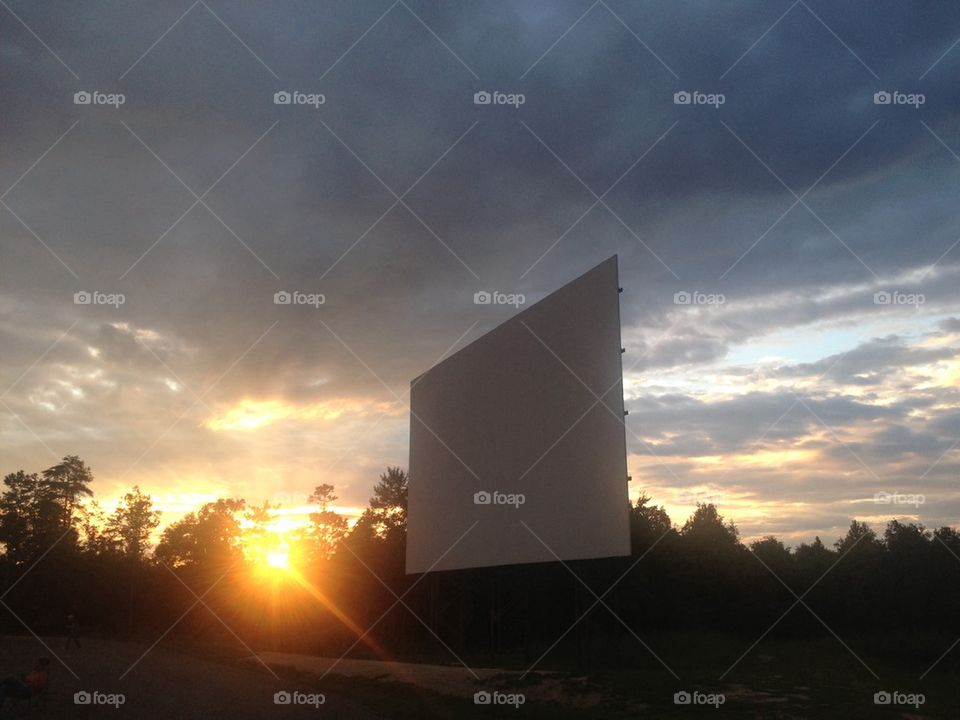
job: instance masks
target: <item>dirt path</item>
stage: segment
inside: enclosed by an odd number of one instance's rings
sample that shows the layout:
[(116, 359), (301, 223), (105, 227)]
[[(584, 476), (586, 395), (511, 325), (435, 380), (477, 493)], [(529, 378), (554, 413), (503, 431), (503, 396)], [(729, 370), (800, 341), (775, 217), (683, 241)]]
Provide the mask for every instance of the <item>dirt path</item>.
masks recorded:
[(466, 697), (487, 684), (491, 679), (504, 674), (504, 670), (487, 668), (466, 668), (460, 665), (447, 666), (380, 661), (330, 658), (286, 653), (266, 652), (259, 655), (267, 664), (291, 667), (320, 676), (333, 667), (333, 673), (349, 677), (361, 677), (371, 679), (387, 679), (411, 684), (450, 695)]
[[(609, 700), (609, 694), (589, 683), (586, 678), (568, 677), (562, 673), (539, 671), (535, 673), (535, 681), (525, 685), (521, 682), (522, 672), (491, 668), (465, 667), (461, 665), (435, 665), (366, 660), (352, 660), (293, 654), (266, 652), (259, 656), (270, 665), (291, 667), (321, 677), (332, 667), (331, 674), (377, 680), (389, 680), (405, 683), (461, 699), (470, 699), (477, 690), (501, 690), (507, 692), (519, 688), (531, 704), (538, 702), (550, 702), (584, 710), (595, 710)], [(639, 710), (644, 707), (639, 703), (634, 706)]]

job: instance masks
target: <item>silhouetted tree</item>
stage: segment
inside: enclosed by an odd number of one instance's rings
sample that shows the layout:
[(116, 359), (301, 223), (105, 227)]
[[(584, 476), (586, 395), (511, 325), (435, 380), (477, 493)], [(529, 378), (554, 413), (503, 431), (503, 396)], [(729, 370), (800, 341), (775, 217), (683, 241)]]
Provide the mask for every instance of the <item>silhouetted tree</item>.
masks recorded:
[(63, 549), (76, 548), (84, 513), (82, 499), (93, 495), (89, 485), (93, 478), (92, 472), (78, 456), (66, 456), (60, 463), (43, 471), (40, 476), (19, 471), (6, 476), (3, 481), (6, 489), (0, 499), (0, 542), (4, 544), (6, 556), (18, 564), (36, 557), (57, 544)]
[(898, 560), (909, 563), (921, 561), (925, 557), (930, 545), (931, 533), (921, 524), (904, 524), (893, 518), (888, 524), (884, 533), (884, 539), (888, 550), (896, 556)]
[(151, 496), (141, 492), (139, 486), (134, 486), (132, 492), (126, 493), (106, 524), (107, 530), (116, 536), (121, 544), (123, 552), (129, 557), (138, 561), (144, 558), (151, 533), (158, 527), (160, 520), (160, 512), (154, 510)]
[(98, 556), (120, 554), (122, 546), (122, 542), (119, 535), (109, 527), (110, 520), (100, 506), (98, 502), (94, 500), (85, 507), (83, 519), (81, 524), (83, 539), (83, 548), (89, 555)]
[(805, 590), (827, 572), (837, 559), (837, 553), (826, 547), (818, 535), (811, 544), (801, 543), (795, 550), (793, 555), (801, 588), (796, 591)]
[(650, 504), (650, 497), (642, 491), (635, 504), (630, 509), (631, 545), (634, 553), (641, 553), (658, 541), (673, 527), (668, 514), (662, 506), (654, 506)]
[(245, 509), (245, 501), (241, 499), (220, 499), (202, 506), (197, 513), (190, 512), (180, 520), (167, 527), (163, 532), (155, 553), (160, 560), (173, 567), (189, 565), (222, 568), (230, 567), (239, 560), (242, 552), (240, 548), (241, 525), (237, 515)]
[(752, 552), (762, 560), (765, 565), (782, 577), (790, 572), (793, 565), (791, 552), (781, 541), (771, 535), (760, 540), (752, 542), (750, 546)]
[(274, 519), (274, 512), (281, 507), (277, 504), (272, 504), (267, 499), (262, 504), (248, 507), (243, 515), (244, 520), (249, 524), (244, 531), (245, 536), (250, 539), (256, 541), (265, 539), (269, 533), (268, 526)]
[(716, 549), (729, 549), (737, 546), (739, 541), (739, 532), (733, 522), (725, 522), (713, 503), (707, 504), (698, 503), (695, 512), (686, 522), (681, 531), (681, 535), (690, 542), (705, 547), (712, 547)]
[(60, 463), (43, 471), (42, 476), (53, 498), (63, 510), (65, 516), (71, 516), (78, 509), (83, 498), (92, 496), (93, 492), (89, 486), (93, 479), (92, 470), (77, 456), (64, 456)]
[(874, 531), (865, 523), (856, 520), (852, 520), (846, 536), (837, 540), (834, 546), (841, 555), (856, 548), (859, 548), (858, 552), (865, 553), (875, 552), (880, 548), (880, 544)]
[(348, 524), (346, 519), (337, 513), (329, 509), (330, 504), (339, 498), (334, 493), (334, 486), (329, 484), (320, 484), (309, 497), (310, 502), (315, 503), (319, 506), (319, 510), (310, 514), (311, 525), (309, 532), (309, 537), (314, 555), (318, 560), (328, 560), (335, 554), (337, 547), (347, 534), (348, 530)]
[[(66, 612), (77, 612), (91, 632), (137, 632), (154, 638), (174, 625), (179, 636), (216, 641), (231, 640), (234, 631), (250, 644), (298, 652), (343, 653), (356, 643), (358, 628), (374, 627), (368, 638), (398, 657), (443, 652), (416, 617), (430, 618), (431, 628), (460, 652), (482, 652), (490, 646), (490, 610), (495, 608), (503, 650), (517, 649), (522, 637), (535, 654), (548, 648), (578, 617), (577, 603), (562, 601), (572, 595), (569, 571), (556, 562), (506, 568), (480, 568), (437, 574), (425, 583), (404, 573), (408, 476), (401, 468), (389, 467), (379, 477), (366, 511), (352, 528), (331, 507), (337, 499), (333, 485), (319, 484), (309, 498), (315, 509), (304, 530), (274, 534), (277, 507), (268, 502), (248, 507), (243, 499), (222, 499), (206, 504), (164, 529), (154, 557), (174, 569), (174, 574), (145, 556), (159, 519), (149, 496), (134, 486), (109, 516), (90, 497), (91, 472), (79, 458), (70, 456), (43, 473), (14, 472), (5, 477), (0, 502), (0, 580), (11, 590), (4, 601), (37, 632), (60, 632)], [(819, 537), (792, 550), (772, 535), (743, 546), (737, 528), (712, 505), (699, 505), (679, 530), (673, 528), (667, 512), (643, 493), (629, 509), (633, 557), (581, 561), (576, 573), (598, 591), (615, 585), (604, 601), (636, 632), (680, 628), (757, 634), (777, 622), (773, 635), (804, 638), (827, 632), (816, 618), (799, 610), (779, 619), (794, 600), (780, 580), (800, 595), (835, 632), (923, 628), (954, 636), (960, 629), (960, 532), (945, 526), (932, 532), (919, 524), (891, 519), (881, 536), (857, 519), (831, 549)], [(295, 551), (293, 571), (250, 572), (265, 560), (250, 550), (272, 550), (276, 541)], [(590, 635), (614, 648), (626, 637), (618, 620), (604, 612), (589, 616)], [(230, 626), (212, 622), (207, 606)], [(24, 574), (24, 566), (43, 555), (43, 560)], [(183, 584), (204, 596), (201, 606)], [(409, 591), (404, 600), (417, 617), (395, 601)], [(8, 617), (4, 629), (16, 628)]]
[(381, 474), (379, 480), (374, 488), (374, 493), (369, 502), (369, 507), (363, 514), (355, 526), (353, 534), (359, 538), (366, 539), (373, 537), (396, 540), (405, 539), (407, 520), (407, 504), (408, 476), (400, 467), (388, 467), (385, 473)]

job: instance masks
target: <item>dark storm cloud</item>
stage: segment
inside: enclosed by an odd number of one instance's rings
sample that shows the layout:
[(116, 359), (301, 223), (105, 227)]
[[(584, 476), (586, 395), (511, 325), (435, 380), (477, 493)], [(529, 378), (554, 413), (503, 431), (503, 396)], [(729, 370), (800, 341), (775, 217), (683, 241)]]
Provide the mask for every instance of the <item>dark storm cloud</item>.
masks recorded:
[(926, 457), (935, 458), (944, 452), (950, 446), (951, 440), (942, 436), (938, 437), (930, 433), (917, 432), (902, 424), (892, 424), (871, 435), (869, 441), (869, 446), (864, 443), (853, 443), (849, 446), (855, 451), (870, 450), (870, 456), (879, 460), (886, 460), (900, 458), (906, 455), (916, 455), (922, 458)]
[[(430, 3), (410, 5), (477, 74), (479, 81), (402, 6), (395, 7), (322, 81), (315, 80), (390, 4), (339, 4), (321, 13), (318, 9), (212, 6), (280, 77), (279, 82), (199, 5), (123, 79), (129, 98), (124, 117), (200, 193), (276, 118), (282, 124), (251, 162), (256, 174), (241, 167), (211, 201), (278, 273), (321, 274), (392, 201), (390, 194), (308, 113), (277, 113), (268, 96), (287, 85), (325, 91), (329, 101), (318, 114), (399, 194), (477, 118), (483, 125), (409, 198), (438, 233), (479, 275), (513, 281), (589, 206), (593, 198), (517, 121), (522, 119), (599, 194), (675, 120), (679, 126), (614, 190), (609, 203), (682, 278), (717, 278), (794, 199), (718, 121), (724, 120), (799, 192), (831, 165), (875, 120), (882, 120), (876, 136), (834, 169), (809, 201), (879, 272), (899, 258), (892, 237), (880, 237), (861, 247), (842, 230), (847, 220), (860, 222), (878, 200), (863, 184), (863, 176), (923, 153), (927, 172), (954, 162), (913, 116), (871, 104), (873, 91), (920, 75), (952, 41), (946, 9), (933, 3), (908, 10), (896, 4), (838, 10), (813, 2), (809, 6), (881, 76), (879, 83), (807, 9), (798, 5), (719, 82), (719, 77), (789, 7), (789, 3), (735, 3), (722, 9), (679, 5), (669, 14), (611, 2), (610, 7), (681, 77), (678, 81), (609, 11), (597, 5), (522, 79), (518, 78), (590, 4), (560, 3), (537, 7), (503, 3), (479, 3), (441, 9)], [(82, 77), (111, 78), (123, 72), (152, 42), (145, 26), (160, 34), (173, 20), (154, 9), (135, 32), (117, 32), (105, 52), (93, 52), (106, 27), (126, 28), (130, 17), (69, 12), (76, 32), (55, 34), (62, 58), (77, 58)], [(594, 238), (575, 234), (562, 241), (577, 244), (610, 234), (627, 253), (626, 270), (662, 282), (666, 270), (599, 207), (584, 223)], [(799, 206), (783, 224), (783, 232), (824, 236), (813, 250), (834, 254), (840, 263), (807, 263), (811, 272), (864, 272), (855, 259)], [(950, 55), (923, 80), (930, 100), (922, 117), (934, 129), (953, 107)], [(32, 55), (24, 74), (38, 63), (47, 69), (36, 83), (65, 97), (74, 80), (26, 34), (12, 41)], [(719, 112), (688, 112), (672, 104), (673, 90), (706, 86), (713, 77), (729, 99)], [(142, 148), (124, 152), (177, 201), (151, 203), (176, 217), (190, 198)], [(521, 89), (529, 98), (522, 110), (479, 114), (470, 97), (478, 87)], [(545, 289), (585, 266), (589, 260), (553, 251), (535, 279)], [(429, 268), (440, 293), (471, 276), (449, 255)], [(430, 239), (403, 251), (421, 265), (447, 253), (416, 223), (407, 232)], [(735, 279), (742, 292), (769, 281), (799, 283), (795, 273), (756, 273), (754, 265)], [(137, 218), (143, 233), (129, 250), (143, 251), (167, 225)], [(753, 251), (757, 260), (786, 256), (776, 235)], [(35, 107), (46, 99), (31, 82), (21, 93)], [(369, 239), (385, 255), (394, 254), (376, 231)], [(695, 217), (713, 202), (709, 229)], [(715, 212), (721, 204), (735, 209), (724, 224)], [(940, 238), (922, 233), (931, 249), (945, 250)], [(59, 26), (35, 11), (24, 19)], [(64, 121), (77, 109), (62, 102)], [(117, 167), (117, 176), (127, 180), (135, 174)]]
[[(132, 461), (178, 416), (189, 413), (167, 438), (218, 462), (237, 447), (200, 431), (205, 414), (248, 398), (310, 403), (353, 397), (389, 402), (458, 340), (465, 343), (509, 316), (513, 310), (473, 305), (477, 289), (524, 292), (530, 303), (613, 253), (620, 254), (625, 363), (636, 371), (711, 365), (749, 339), (816, 323), (956, 315), (960, 292), (955, 203), (960, 163), (941, 143), (960, 149), (955, 123), (959, 48), (939, 59), (960, 33), (960, 9), (938, 2), (681, 2), (666, 4), (566, 2), (373, 2), (190, 3), (34, 4), (16, 0), (8, 5), (50, 49), (5, 10), (1, 52), (0, 193), (15, 183), (0, 210), (0, 367), (6, 385), (29, 371), (5, 399), (25, 421), (67, 443), (72, 423)], [(657, 445), (691, 453), (741, 450), (794, 399), (772, 390), (712, 404), (687, 396), (643, 395), (633, 415)], [(897, 367), (953, 359), (949, 349), (917, 347), (890, 337), (861, 346), (830, 368), (825, 381), (871, 387), (898, 381)], [(830, 425), (902, 421), (908, 402), (880, 405), (869, 398), (816, 396), (810, 407)], [(367, 468), (404, 452), (401, 423), (387, 419), (364, 450)], [(803, 379), (824, 372), (837, 357), (820, 361), (744, 371), (749, 379)], [(795, 407), (770, 438), (799, 441), (812, 426), (810, 415)], [(81, 290), (125, 293), (126, 303), (115, 309), (73, 305), (73, 293)], [(476, 90), (522, 92), (527, 100), (520, 108), (473, 105)], [(875, 291), (924, 292), (923, 308), (877, 307)], [(124, 92), (120, 109), (73, 105), (74, 91)], [(674, 105), (675, 91), (724, 92), (720, 109)], [(925, 93), (921, 109), (873, 104), (877, 90)], [(280, 289), (324, 293), (321, 308), (273, 305)], [(325, 94), (320, 108), (273, 105), (280, 89)], [(725, 294), (720, 309), (677, 307), (678, 291)], [(937, 448), (915, 428), (889, 439), (893, 447)], [(71, 333), (31, 369), (31, 364), (71, 325)], [(913, 409), (934, 402), (930, 393), (916, 392)], [(76, 121), (76, 126), (31, 170), (31, 165)], [(955, 316), (941, 323), (944, 333), (960, 329)], [(799, 195), (819, 181), (801, 205), (781, 181)], [(176, 456), (163, 442), (153, 453)]]
[(668, 367), (685, 364), (703, 363), (723, 358), (729, 348), (730, 338), (719, 337), (691, 328), (666, 331), (658, 337), (649, 342), (641, 340), (638, 347), (632, 349), (628, 358), (630, 366), (637, 369), (652, 367)]
[(900, 406), (885, 407), (861, 402), (852, 397), (800, 398), (794, 393), (785, 391), (773, 393), (750, 393), (723, 401), (705, 402), (693, 396), (679, 395), (642, 396), (631, 401), (630, 423), (646, 438), (652, 439), (655, 453), (671, 455), (712, 455), (750, 450), (757, 441), (794, 443), (801, 441), (822, 425), (841, 427), (880, 419), (893, 420), (903, 416), (907, 409)]

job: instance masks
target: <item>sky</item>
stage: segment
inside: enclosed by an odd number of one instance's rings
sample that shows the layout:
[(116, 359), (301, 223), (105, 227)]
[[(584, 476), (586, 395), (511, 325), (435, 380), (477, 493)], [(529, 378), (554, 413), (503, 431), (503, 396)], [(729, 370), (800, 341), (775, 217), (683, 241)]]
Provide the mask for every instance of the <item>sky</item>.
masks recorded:
[(681, 524), (699, 502), (715, 502), (748, 540), (774, 533), (789, 543), (838, 538), (854, 516), (880, 525), (892, 518), (955, 526), (960, 515), (960, 222), (955, 205), (960, 183), (960, 46), (960, 7), (941, 2), (767, 0), (763, 2), (473, 1), (104, 2), (96, 5), (5, 0), (0, 11), (0, 472), (39, 471), (66, 454), (79, 454), (94, 468), (94, 490), (107, 506), (135, 483), (153, 496), (168, 522), (199, 503), (225, 496), (280, 502), (293, 519), (316, 484), (335, 484), (339, 510), (356, 517), (385, 466), (408, 464), (408, 381), (515, 313), (513, 305), (474, 303), (477, 291), (523, 294), (528, 305), (611, 255), (619, 255), (630, 497), (645, 492)]

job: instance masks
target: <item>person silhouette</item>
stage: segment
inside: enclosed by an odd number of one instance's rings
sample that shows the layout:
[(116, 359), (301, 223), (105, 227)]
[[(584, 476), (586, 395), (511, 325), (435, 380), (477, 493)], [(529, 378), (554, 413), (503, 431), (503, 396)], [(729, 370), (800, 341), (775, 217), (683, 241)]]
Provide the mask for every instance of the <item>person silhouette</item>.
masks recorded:
[(66, 624), (67, 633), (65, 649), (69, 649), (71, 641), (76, 644), (77, 648), (81, 648), (81, 644), (79, 640), (79, 626), (74, 612), (67, 615), (67, 626)]

